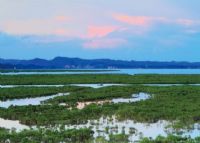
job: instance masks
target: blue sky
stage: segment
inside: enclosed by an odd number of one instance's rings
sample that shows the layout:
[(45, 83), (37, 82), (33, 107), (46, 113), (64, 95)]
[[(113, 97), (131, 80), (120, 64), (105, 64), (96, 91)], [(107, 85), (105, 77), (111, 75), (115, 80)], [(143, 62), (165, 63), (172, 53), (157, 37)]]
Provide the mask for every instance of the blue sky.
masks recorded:
[(174, 60), (181, 61), (200, 61), (200, 47), (200, 8), (199, 10), (200, 0), (116, 0), (84, 0), (84, 2), (81, 0), (47, 0), (43, 1), (39, 0), (17, 0), (14, 2), (10, 0), (0, 0), (0, 58), (16, 58), (20, 59), (43, 58), (50, 59), (57, 56), (76, 57), (91, 59), (96, 58), (104, 58), (128, 60), (133, 60), (170, 61)]

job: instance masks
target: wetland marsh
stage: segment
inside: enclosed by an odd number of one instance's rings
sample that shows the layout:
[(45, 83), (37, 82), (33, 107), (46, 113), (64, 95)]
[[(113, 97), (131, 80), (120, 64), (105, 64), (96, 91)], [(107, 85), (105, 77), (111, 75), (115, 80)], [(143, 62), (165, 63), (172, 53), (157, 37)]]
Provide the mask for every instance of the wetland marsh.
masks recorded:
[[(0, 85), (3, 85), (0, 89), (0, 129), (1, 127), (0, 136), (2, 141), (9, 140), (13, 142), (22, 140), (39, 142), (47, 139), (56, 142), (114, 142), (130, 142), (153, 143), (159, 141), (183, 140), (197, 142), (199, 141), (200, 133), (199, 127), (200, 125), (200, 92), (200, 75), (159, 75), (155, 74), (151, 75), (115, 75), (111, 74), (73, 75), (43, 75), (0, 75)], [(38, 133), (42, 133), (47, 138), (42, 138)], [(77, 133), (77, 139), (72, 135)], [(21, 140), (16, 137), (21, 135)]]

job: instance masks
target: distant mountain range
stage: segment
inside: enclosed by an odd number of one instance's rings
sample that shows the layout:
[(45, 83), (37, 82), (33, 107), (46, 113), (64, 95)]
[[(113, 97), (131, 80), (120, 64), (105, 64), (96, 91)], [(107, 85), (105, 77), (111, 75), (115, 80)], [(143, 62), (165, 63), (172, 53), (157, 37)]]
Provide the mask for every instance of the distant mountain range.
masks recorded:
[(167, 68), (170, 69), (184, 69), (189, 68), (196, 69), (200, 69), (200, 62), (178, 62), (174, 61), (168, 62), (146, 61), (127, 61), (121, 60), (101, 59), (87, 59), (73, 58), (61, 57), (57, 57), (51, 60), (40, 59), (38, 58), (30, 60), (26, 60), (6, 59), (0, 59), (0, 69), (51, 69), (115, 69), (132, 68), (159, 69)]

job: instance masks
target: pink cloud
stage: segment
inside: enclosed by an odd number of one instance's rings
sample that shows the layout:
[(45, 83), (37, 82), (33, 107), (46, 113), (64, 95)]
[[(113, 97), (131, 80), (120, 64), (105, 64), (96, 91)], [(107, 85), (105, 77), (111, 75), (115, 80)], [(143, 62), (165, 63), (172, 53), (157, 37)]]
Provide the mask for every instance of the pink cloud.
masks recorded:
[(97, 38), (104, 37), (118, 29), (118, 27), (116, 26), (90, 26), (88, 27), (87, 36), (89, 38)]
[(56, 16), (55, 19), (56, 21), (61, 22), (66, 22), (70, 21), (70, 18), (69, 17), (60, 15), (61, 16)]
[(64, 36), (69, 35), (69, 31), (65, 30), (67, 29), (60, 28), (55, 30), (55, 35), (57, 35)]
[(115, 48), (119, 46), (127, 43), (127, 41), (123, 39), (115, 38), (108, 38), (104, 39), (96, 39), (88, 41), (83, 44), (83, 47), (91, 49), (95, 49), (110, 48)]
[(151, 21), (151, 18), (150, 17), (142, 16), (132, 16), (119, 14), (115, 14), (114, 16), (113, 14), (114, 19), (118, 21), (132, 25), (141, 26), (148, 26)]
[(120, 22), (126, 23), (130, 25), (140, 26), (145, 27), (147, 27), (154, 23), (170, 23), (170, 20), (168, 18), (162, 17), (157, 17), (141, 16), (131, 16), (123, 14), (115, 14), (114, 13), (113, 18), (116, 20)]
[[(200, 20), (186, 19), (182, 19), (176, 18), (178, 19), (172, 19), (164, 17), (156, 17), (138, 16), (131, 16), (124, 14), (114, 14), (113, 17), (116, 20), (120, 22), (125, 23), (131, 25), (131, 27), (129, 26), (125, 26), (129, 28), (124, 28), (124, 31), (128, 33), (129, 32), (134, 33), (132, 34), (142, 35), (146, 33), (150, 30), (151, 30), (154, 25), (155, 27), (155, 24), (168, 24), (173, 25), (184, 26), (188, 28), (194, 28), (191, 30), (186, 29), (186, 32), (189, 33), (197, 33), (197, 30), (195, 30), (194, 29), (196, 26), (200, 26)], [(136, 26), (138, 27), (133, 27)]]

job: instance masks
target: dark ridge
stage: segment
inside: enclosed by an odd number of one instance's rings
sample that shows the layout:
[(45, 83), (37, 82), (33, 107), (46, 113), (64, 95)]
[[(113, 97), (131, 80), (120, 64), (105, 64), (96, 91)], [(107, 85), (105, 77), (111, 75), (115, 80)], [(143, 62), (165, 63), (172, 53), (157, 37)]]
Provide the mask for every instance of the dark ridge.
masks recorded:
[(48, 60), (37, 58), (29, 60), (6, 59), (0, 59), (0, 68), (3, 69), (14, 69), (12, 68), (21, 69), (124, 69), (122, 68), (128, 69), (126, 68), (135, 69), (139, 68), (150, 69), (200, 69), (200, 62), (180, 62), (172, 61), (168, 62), (150, 61), (133, 61), (135, 60), (129, 61), (121, 60), (101, 59), (82, 59), (78, 58), (58, 57), (53, 58), (55, 59), (49, 60)]

